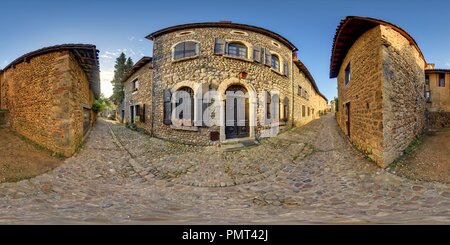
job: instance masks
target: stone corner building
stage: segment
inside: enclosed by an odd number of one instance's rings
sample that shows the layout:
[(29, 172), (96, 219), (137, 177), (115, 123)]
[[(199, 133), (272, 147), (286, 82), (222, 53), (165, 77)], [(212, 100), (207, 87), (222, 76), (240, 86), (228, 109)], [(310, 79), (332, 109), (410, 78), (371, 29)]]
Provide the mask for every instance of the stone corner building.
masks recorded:
[(26, 54), (15, 60), (0, 72), (0, 108), (8, 111), (7, 123), (12, 130), (41, 145), (51, 150), (68, 156), (72, 155), (81, 144), (84, 137), (91, 127), (96, 117), (91, 108), (93, 102), (100, 94), (98, 51), (94, 45), (78, 44), (64, 44), (40, 49)]
[(123, 80), (124, 99), (123, 100), (121, 110), (119, 113), (119, 120), (123, 123), (135, 124), (138, 127), (143, 129), (148, 133), (152, 132), (152, 89), (152, 57), (143, 57), (135, 64), (125, 76)]
[[(124, 120), (150, 132), (153, 136), (187, 144), (202, 145), (213, 145), (223, 142), (247, 140), (257, 140), (264, 137), (263, 133), (271, 130), (271, 123), (276, 122), (281, 124), (281, 128), (303, 125), (316, 118), (326, 110), (327, 100), (320, 92), (314, 80), (308, 70), (296, 57), (297, 48), (289, 41), (280, 35), (269, 30), (253, 26), (228, 22), (208, 22), (187, 24), (169, 27), (150, 34), (146, 37), (154, 42), (152, 58), (144, 58), (136, 64), (124, 81), (124, 101), (123, 111), (119, 113)], [(218, 124), (206, 124), (205, 116), (213, 103), (216, 109), (206, 116), (227, 120), (228, 116), (235, 118), (238, 113), (242, 113), (242, 120), (228, 120), (226, 125)], [(230, 97), (227, 92), (245, 95)], [(242, 102), (242, 107), (237, 107), (233, 101)], [(216, 95), (213, 99), (210, 94)]]
[(385, 167), (401, 155), (403, 151), (417, 135), (421, 133), (425, 124), (425, 101), (424, 97), (425, 69), (426, 62), (422, 53), (416, 42), (406, 31), (395, 25), (381, 20), (363, 17), (350, 16), (342, 20), (335, 35), (331, 59), (330, 72), (330, 78), (337, 78), (339, 103), (337, 122), (353, 144), (371, 157), (380, 167)]

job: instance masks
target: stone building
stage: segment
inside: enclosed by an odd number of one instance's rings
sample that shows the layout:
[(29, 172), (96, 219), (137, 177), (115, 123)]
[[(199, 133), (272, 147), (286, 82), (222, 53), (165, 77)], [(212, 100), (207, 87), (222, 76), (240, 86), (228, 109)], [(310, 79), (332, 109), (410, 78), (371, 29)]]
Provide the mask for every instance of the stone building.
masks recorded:
[(144, 129), (151, 134), (152, 130), (152, 90), (152, 66), (150, 57), (143, 57), (132, 67), (123, 80), (124, 86), (124, 98), (119, 120), (121, 120), (125, 123), (129, 123), (134, 124), (138, 127)]
[[(152, 111), (151, 122), (145, 121), (151, 124), (152, 134), (157, 137), (190, 144), (206, 145), (239, 140), (255, 140), (278, 132), (275, 125), (280, 125), (281, 128), (304, 124), (317, 117), (326, 103), (326, 99), (319, 91), (311, 75), (296, 57), (297, 48), (285, 38), (271, 31), (258, 27), (228, 22), (218, 22), (214, 23), (198, 23), (173, 26), (154, 32), (146, 37), (153, 41)], [(298, 107), (305, 107), (305, 114), (300, 116)], [(299, 93), (297, 85), (302, 87)]]
[(330, 78), (337, 78), (338, 86), (338, 106), (337, 121), (340, 127), (354, 145), (369, 155), (380, 167), (385, 167), (397, 158), (416, 136), (423, 131), (425, 120), (425, 98), (424, 94), (425, 76), (425, 59), (419, 47), (413, 38), (405, 31), (396, 25), (377, 19), (350, 16), (341, 21), (335, 35), (332, 52), (330, 70)]
[(427, 111), (427, 120), (428, 118), (427, 125), (430, 127), (441, 127), (450, 125), (450, 69), (435, 69), (435, 64), (427, 64), (425, 71), (425, 96)]
[(84, 137), (91, 127), (96, 117), (91, 108), (94, 100), (100, 93), (98, 51), (94, 45), (74, 44), (67, 44), (44, 48), (25, 54), (8, 65), (0, 72), (0, 108), (6, 110), (8, 114), (8, 124), (12, 130), (41, 145), (53, 151), (69, 156), (73, 154), (80, 145)]
[(319, 118), (319, 116), (326, 112), (327, 108), (327, 98), (321, 94), (314, 79), (311, 74), (303, 63), (299, 60), (295, 60), (294, 63), (295, 64), (294, 71), (294, 79), (295, 83), (294, 90), (295, 95), (294, 98), (294, 126), (300, 126), (306, 124), (311, 121), (315, 119)]

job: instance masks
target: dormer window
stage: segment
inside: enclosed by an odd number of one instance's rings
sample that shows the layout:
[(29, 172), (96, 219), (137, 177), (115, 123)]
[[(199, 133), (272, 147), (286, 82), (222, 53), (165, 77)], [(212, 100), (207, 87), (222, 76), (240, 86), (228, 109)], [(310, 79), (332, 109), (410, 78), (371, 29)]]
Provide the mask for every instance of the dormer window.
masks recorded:
[(195, 57), (199, 55), (199, 43), (197, 42), (191, 41), (188, 41), (179, 43), (177, 45), (176, 44), (173, 50), (173, 60), (177, 60), (191, 57)]

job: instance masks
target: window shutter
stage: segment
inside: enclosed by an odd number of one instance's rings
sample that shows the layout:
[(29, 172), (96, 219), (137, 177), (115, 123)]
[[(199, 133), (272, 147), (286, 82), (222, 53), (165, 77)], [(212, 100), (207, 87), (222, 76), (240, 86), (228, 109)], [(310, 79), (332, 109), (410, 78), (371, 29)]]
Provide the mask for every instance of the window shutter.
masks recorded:
[(171, 125), (172, 108), (171, 99), (172, 94), (170, 89), (165, 89), (163, 93), (164, 114), (163, 123), (166, 125)]
[(264, 61), (265, 65), (271, 66), (271, 54), (269, 50), (270, 49), (265, 48), (265, 63)]
[(201, 44), (197, 43), (195, 45), (195, 55), (200, 55), (200, 45)]
[(288, 76), (289, 72), (288, 63), (286, 59), (283, 59), (283, 67), (284, 65), (283, 70), (283, 74), (286, 76)]
[(142, 106), (140, 118), (141, 123), (145, 123), (145, 104), (142, 105)]
[(223, 54), (225, 53), (225, 41), (223, 39), (215, 38), (214, 54), (224, 55)]
[(253, 60), (257, 62), (261, 62), (261, 47), (257, 46), (254, 46), (253, 49)]

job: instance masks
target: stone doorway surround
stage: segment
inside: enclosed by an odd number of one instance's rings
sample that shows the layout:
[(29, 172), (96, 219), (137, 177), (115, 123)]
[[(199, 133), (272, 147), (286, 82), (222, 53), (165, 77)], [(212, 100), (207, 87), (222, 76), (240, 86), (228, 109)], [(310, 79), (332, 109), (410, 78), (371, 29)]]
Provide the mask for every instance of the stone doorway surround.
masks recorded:
[[(223, 81), (219, 86), (217, 90), (219, 96), (220, 110), (220, 142), (232, 142), (246, 140), (254, 140), (256, 136), (256, 128), (257, 96), (256, 89), (244, 79), (234, 78), (230, 78)], [(239, 85), (243, 87), (247, 90), (249, 103), (249, 137), (243, 138), (230, 139), (226, 139), (225, 126), (225, 113), (226, 95), (225, 95), (227, 88), (233, 85)]]

